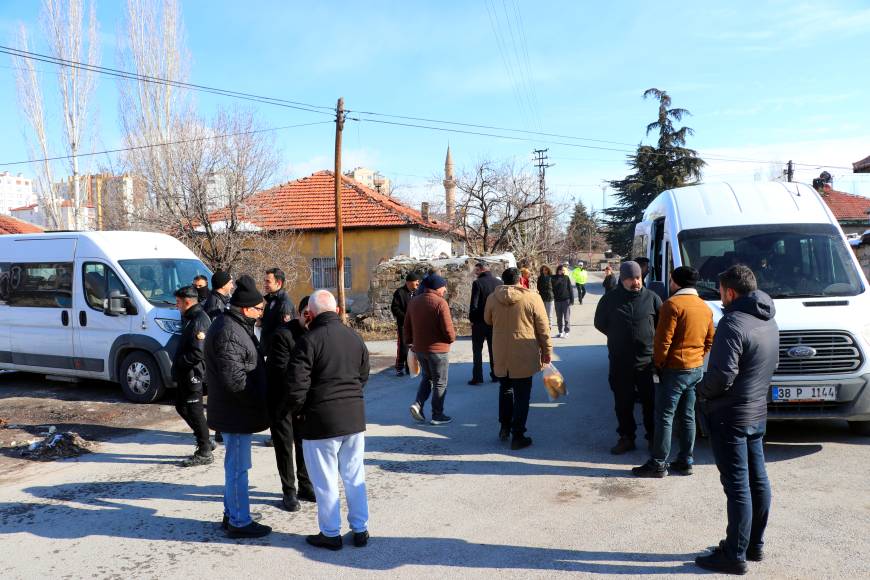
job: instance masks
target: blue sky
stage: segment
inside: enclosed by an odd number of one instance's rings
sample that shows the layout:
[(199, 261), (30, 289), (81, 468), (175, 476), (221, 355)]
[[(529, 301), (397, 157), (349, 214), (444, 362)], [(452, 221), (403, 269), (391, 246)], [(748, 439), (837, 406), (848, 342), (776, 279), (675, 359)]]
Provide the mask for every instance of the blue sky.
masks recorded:
[[(870, 1), (846, 1), (690, 3), (686, 2), (532, 2), (524, 0), (482, 0), (462, 2), (324, 2), (189, 0), (181, 3), (191, 57), (190, 82), (329, 106), (341, 95), (350, 109), (533, 130), (629, 144), (643, 141), (645, 124), (654, 119), (657, 105), (640, 97), (649, 86), (669, 91), (676, 105), (694, 113), (686, 121), (697, 133), (688, 144), (707, 156), (759, 160), (745, 163), (710, 160), (707, 179), (750, 180), (771, 173), (770, 161), (793, 159), (811, 165), (798, 167), (798, 178), (808, 181), (826, 167), (839, 178), (853, 162), (870, 154), (870, 75)], [(530, 164), (531, 149), (549, 147), (548, 184), (555, 200), (579, 199), (601, 208), (601, 181), (625, 176), (624, 146), (583, 141), (574, 144), (612, 148), (616, 151), (559, 145), (567, 140), (516, 141), (349, 121), (345, 133), (345, 168), (362, 164), (379, 170), (400, 186), (400, 194), (416, 204), (423, 200), (440, 200), (441, 191), (428, 182), (441, 171), (448, 141), (460, 170), (486, 157)], [(276, 133), (283, 162), (278, 180), (332, 167), (332, 129), (330, 124)], [(0, 162), (27, 159), (10, 59), (0, 61), (0, 117), (4, 126)], [(114, 79), (98, 80), (97, 150), (119, 146)], [(104, 66), (116, 66), (123, 1), (97, 1)], [(11, 44), (19, 22), (37, 32), (38, 1), (0, 2), (0, 44)], [(320, 115), (256, 104), (259, 121), (268, 127), (322, 120)], [(244, 103), (197, 93), (195, 98), (201, 113)]]

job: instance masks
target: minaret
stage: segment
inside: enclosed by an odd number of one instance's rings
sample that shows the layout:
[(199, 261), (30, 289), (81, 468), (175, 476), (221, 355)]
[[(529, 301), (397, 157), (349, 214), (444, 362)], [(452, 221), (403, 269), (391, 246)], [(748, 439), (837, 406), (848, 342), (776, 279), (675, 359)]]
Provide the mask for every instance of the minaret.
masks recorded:
[(446, 210), (446, 222), (453, 223), (455, 216), (455, 195), (456, 183), (454, 177), (454, 167), (452, 159), (450, 147), (448, 145), (445, 163), (445, 176), (443, 184), (445, 190)]

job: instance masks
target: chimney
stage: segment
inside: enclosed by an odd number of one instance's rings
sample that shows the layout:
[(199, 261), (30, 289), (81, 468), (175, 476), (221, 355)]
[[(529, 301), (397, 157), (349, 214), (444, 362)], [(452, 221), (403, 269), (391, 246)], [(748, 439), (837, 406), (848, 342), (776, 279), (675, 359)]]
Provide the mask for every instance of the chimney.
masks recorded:
[(429, 222), (429, 206), (430, 208), (429, 202), (422, 202), (421, 205), (421, 212), (423, 221), (428, 222)]

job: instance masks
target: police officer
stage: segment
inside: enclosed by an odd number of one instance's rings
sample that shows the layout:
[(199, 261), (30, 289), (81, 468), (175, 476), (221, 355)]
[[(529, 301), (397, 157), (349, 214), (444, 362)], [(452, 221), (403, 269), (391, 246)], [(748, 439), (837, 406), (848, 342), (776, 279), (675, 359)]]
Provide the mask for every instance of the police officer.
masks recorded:
[(209, 438), (209, 432), (203, 406), (203, 382), (205, 374), (204, 349), (206, 333), (210, 325), (210, 319), (199, 304), (197, 288), (191, 286), (185, 286), (175, 291), (176, 305), (182, 316), (183, 328), (175, 356), (172, 371), (176, 385), (176, 410), (192, 430), (196, 438), (196, 451), (192, 456), (184, 460), (181, 465), (185, 467), (209, 464), (213, 462), (213, 445)]

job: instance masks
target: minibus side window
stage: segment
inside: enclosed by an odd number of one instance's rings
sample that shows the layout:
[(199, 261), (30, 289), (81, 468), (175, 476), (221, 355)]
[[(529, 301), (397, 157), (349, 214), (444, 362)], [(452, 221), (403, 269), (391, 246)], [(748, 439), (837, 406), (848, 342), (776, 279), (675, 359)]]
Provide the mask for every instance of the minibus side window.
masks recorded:
[(90, 308), (100, 311), (104, 311), (104, 300), (109, 296), (111, 292), (117, 290), (122, 296), (127, 296), (128, 294), (122, 282), (111, 268), (101, 263), (85, 263), (82, 270), (83, 278), (83, 292), (87, 303)]
[(0, 263), (0, 304), (6, 304), (9, 298), (10, 290), (10, 273), (11, 263)]
[(10, 265), (6, 280), (8, 296), (7, 302), (11, 307), (72, 308), (72, 283), (73, 263), (14, 263)]

